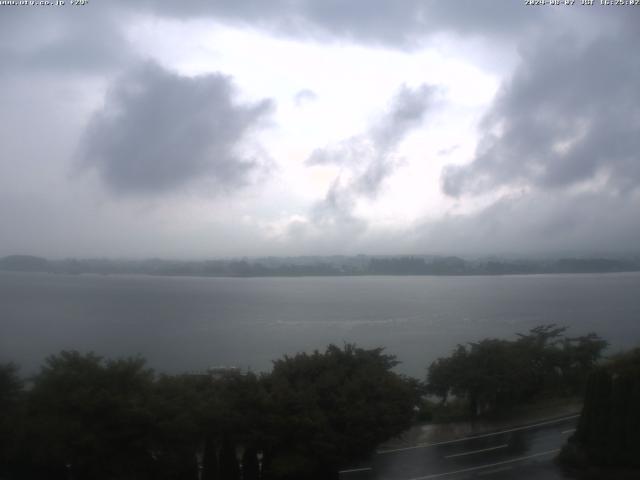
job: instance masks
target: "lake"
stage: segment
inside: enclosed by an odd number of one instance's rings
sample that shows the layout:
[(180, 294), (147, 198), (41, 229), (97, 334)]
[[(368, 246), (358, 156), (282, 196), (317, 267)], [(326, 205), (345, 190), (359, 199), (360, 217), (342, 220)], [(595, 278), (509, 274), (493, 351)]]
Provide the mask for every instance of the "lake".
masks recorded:
[(34, 373), (45, 357), (64, 349), (90, 350), (105, 356), (144, 355), (152, 368), (169, 373), (202, 370), (210, 366), (229, 365), (261, 371), (270, 369), (271, 361), (287, 354), (323, 348), (330, 343), (354, 342), (366, 348), (383, 346), (403, 363), (396, 370), (423, 379), (428, 364), (439, 356), (447, 355), (457, 344), (489, 337), (510, 338), (539, 324), (554, 323), (570, 327), (568, 334), (577, 336), (594, 330), (611, 343), (614, 350), (640, 345), (640, 273), (461, 277), (386, 277), (224, 278), (28, 274), (0, 272), (0, 363), (11, 360), (21, 364), (23, 374)]

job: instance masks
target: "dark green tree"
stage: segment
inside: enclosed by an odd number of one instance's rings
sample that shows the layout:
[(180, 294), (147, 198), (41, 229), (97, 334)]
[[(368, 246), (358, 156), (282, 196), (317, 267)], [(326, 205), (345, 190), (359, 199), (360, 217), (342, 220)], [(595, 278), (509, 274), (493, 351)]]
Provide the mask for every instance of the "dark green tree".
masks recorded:
[(63, 351), (58, 355), (49, 357), (41, 371), (34, 379), (33, 388), (29, 395), (28, 413), (29, 417), (29, 448), (33, 452), (32, 465), (36, 465), (51, 478), (70, 475), (74, 478), (108, 479), (147, 478), (151, 467), (149, 450), (152, 417), (148, 408), (154, 374), (146, 368), (142, 359), (134, 358), (106, 362), (92, 354), (84, 355), (74, 351)]
[(507, 409), (521, 402), (544, 396), (555, 396), (581, 394), (588, 375), (593, 369), (607, 343), (595, 334), (574, 338), (564, 337), (565, 328), (552, 325), (542, 325), (531, 330), (526, 334), (519, 334), (516, 340), (489, 339), (457, 346), (451, 356), (438, 359), (429, 366), (427, 380), (427, 391), (441, 398), (444, 403), (450, 395), (467, 401), (470, 415), (474, 416), (484, 412)]
[(216, 406), (212, 404), (212, 387), (210, 378), (206, 375), (183, 375), (171, 376), (163, 375), (155, 383), (151, 400), (152, 424), (152, 435), (149, 447), (154, 463), (154, 467), (158, 472), (157, 477), (164, 479), (196, 478), (198, 465), (196, 454), (202, 450), (203, 455), (207, 454), (207, 461), (204, 465), (204, 478), (217, 478), (212, 474), (218, 470), (215, 456), (211, 457), (209, 451), (204, 452), (206, 445), (205, 441), (208, 437), (207, 413)]
[(382, 348), (367, 350), (348, 344), (341, 348), (331, 345), (324, 352), (304, 353), (278, 360), (274, 364), (273, 371), (267, 382), (271, 405), (271, 432), (278, 432), (268, 447), (270, 455), (268, 473), (277, 478), (333, 478), (341, 465), (366, 455), (381, 442), (400, 433), (410, 425), (413, 417), (413, 408), (420, 399), (415, 383), (391, 371), (397, 362), (393, 356), (384, 354)]
[(625, 467), (640, 468), (640, 348), (614, 357), (606, 364), (590, 374), (587, 385), (584, 404), (577, 431), (563, 451), (562, 459), (571, 463), (577, 462), (602, 467)]
[(411, 424), (421, 393), (418, 382), (393, 373), (396, 359), (379, 349), (365, 350), (346, 344), (343, 349), (331, 345), (323, 353), (303, 354), (276, 360), (272, 373), (258, 376), (233, 370), (193, 375), (155, 376), (140, 358), (106, 360), (93, 354), (65, 351), (48, 358), (29, 389), (23, 389), (14, 365), (0, 368), (0, 406), (12, 416), (3, 416), (0, 426), (4, 444), (15, 444), (14, 452), (3, 448), (2, 474), (15, 479), (167, 480), (197, 478), (200, 465), (203, 480), (236, 480), (242, 471), (245, 480), (262, 479), (334, 478), (339, 468), (370, 453), (379, 443), (401, 432)]
[(12, 363), (0, 365), (0, 477), (10, 474), (20, 454), (19, 443), (23, 433), (24, 419), (23, 399), (24, 399), (23, 383), (18, 374), (18, 367)]

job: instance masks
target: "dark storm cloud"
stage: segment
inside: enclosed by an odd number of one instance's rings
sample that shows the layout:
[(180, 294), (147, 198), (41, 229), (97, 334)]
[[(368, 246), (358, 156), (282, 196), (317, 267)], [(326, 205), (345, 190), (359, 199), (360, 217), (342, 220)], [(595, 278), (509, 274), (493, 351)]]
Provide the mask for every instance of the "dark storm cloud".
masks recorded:
[(274, 105), (267, 99), (255, 104), (239, 104), (234, 101), (234, 89), (229, 77), (217, 73), (193, 78), (183, 77), (166, 71), (154, 64), (147, 64), (123, 76), (112, 86), (107, 95), (104, 107), (93, 116), (84, 135), (81, 151), (83, 163), (96, 168), (105, 184), (113, 190), (124, 193), (159, 193), (176, 189), (196, 179), (206, 179), (214, 182), (216, 188), (222, 190), (242, 184), (259, 165), (257, 160), (243, 158), (239, 147), (246, 133), (257, 126)]
[(640, 181), (640, 88), (640, 57), (630, 48), (640, 40), (636, 26), (617, 29), (586, 44), (565, 36), (549, 38), (547, 42), (557, 48), (542, 49), (532, 48), (525, 52), (522, 62), (510, 81), (505, 84), (481, 126), (481, 139), (472, 163), (464, 166), (451, 166), (444, 171), (442, 182), (444, 191), (451, 196), (489, 191), (500, 186), (527, 185), (543, 189), (560, 189), (586, 181), (605, 178), (609, 190), (626, 191), (636, 188)]
[(436, 91), (434, 87), (427, 85), (411, 88), (405, 85), (400, 88), (387, 110), (375, 124), (364, 134), (347, 139), (336, 145), (318, 149), (313, 152), (307, 161), (308, 165), (317, 165), (330, 164), (337, 165), (350, 172), (350, 178), (346, 180), (337, 178), (328, 191), (323, 201), (316, 205), (313, 211), (315, 221), (326, 222), (330, 219), (335, 223), (346, 224), (357, 223), (352, 211), (359, 197), (376, 197), (384, 181), (394, 170), (399, 162), (396, 150), (399, 144), (408, 133), (422, 124), (430, 108), (434, 104)]

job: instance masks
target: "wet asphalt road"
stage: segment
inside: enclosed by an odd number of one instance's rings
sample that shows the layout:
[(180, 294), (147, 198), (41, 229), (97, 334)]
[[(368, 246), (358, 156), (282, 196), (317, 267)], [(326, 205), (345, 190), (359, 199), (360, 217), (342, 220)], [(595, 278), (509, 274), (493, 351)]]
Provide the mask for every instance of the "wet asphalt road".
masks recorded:
[(475, 478), (491, 480), (526, 479), (552, 480), (565, 478), (554, 464), (554, 459), (575, 428), (578, 417), (573, 416), (540, 422), (533, 425), (509, 429), (498, 432), (469, 437), (450, 441), (377, 452), (369, 465), (363, 465), (353, 471), (343, 471), (341, 478), (347, 480), (365, 479), (386, 480), (427, 480), (431, 479), (456, 480)]

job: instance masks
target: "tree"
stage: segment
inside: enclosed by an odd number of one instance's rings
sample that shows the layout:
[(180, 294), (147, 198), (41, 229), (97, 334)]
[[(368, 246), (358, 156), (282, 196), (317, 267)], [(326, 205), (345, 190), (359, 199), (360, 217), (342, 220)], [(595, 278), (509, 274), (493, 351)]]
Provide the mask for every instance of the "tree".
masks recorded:
[(144, 359), (134, 358), (104, 362), (99, 356), (71, 351), (63, 351), (58, 355), (49, 357), (41, 371), (34, 379), (33, 389), (30, 393), (28, 409), (29, 418), (30, 448), (34, 453), (33, 464), (39, 466), (51, 478), (62, 477), (68, 469), (78, 478), (104, 479), (109, 478), (147, 478), (151, 460), (148, 450), (152, 419), (148, 408), (154, 374), (144, 366)]
[(384, 354), (382, 348), (367, 350), (348, 344), (342, 349), (331, 344), (324, 353), (302, 354), (277, 360), (267, 383), (272, 413), (270, 430), (276, 433), (269, 448), (270, 453), (269, 472), (277, 478), (333, 478), (341, 465), (367, 454), (381, 442), (403, 431), (411, 424), (414, 406), (418, 403), (419, 395), (414, 383), (390, 370), (397, 364), (394, 356)]
[(631, 467), (640, 468), (640, 347), (627, 353), (614, 356), (610, 361), (590, 374), (587, 385), (583, 409), (576, 432), (563, 452), (562, 458), (566, 460), (570, 459), (574, 461), (582, 456), (587, 464), (603, 467)]
[(0, 367), (0, 406), (8, 412), (25, 412), (13, 417), (14, 423), (0, 423), (5, 443), (13, 442), (24, 456), (13, 456), (2, 473), (17, 479), (174, 480), (197, 477), (199, 466), (204, 480), (237, 480), (241, 465), (244, 479), (269, 478), (332, 478), (345, 463), (366, 455), (381, 442), (407, 428), (411, 423), (420, 394), (418, 382), (393, 373), (395, 357), (384, 354), (382, 349), (364, 350), (348, 344), (342, 349), (332, 345), (324, 353), (302, 354), (275, 361), (272, 374), (257, 375), (232, 370), (216, 376), (207, 373), (156, 377), (141, 358), (107, 360), (93, 354), (65, 351), (48, 358), (28, 391), (23, 390), (14, 366)]
[(581, 393), (589, 373), (594, 367), (607, 343), (594, 333), (575, 338), (564, 337), (565, 328), (554, 325), (542, 325), (532, 329), (526, 334), (518, 334), (517, 340), (485, 339), (481, 341), (457, 346), (451, 356), (438, 359), (429, 366), (426, 391), (441, 398), (444, 403), (451, 394), (468, 402), (470, 416), (484, 412), (509, 408), (521, 402), (545, 395), (564, 395)]
[(18, 454), (16, 447), (18, 443), (17, 440), (22, 435), (21, 428), (23, 420), (23, 383), (18, 375), (18, 368), (14, 363), (0, 364), (0, 477), (4, 474), (9, 474)]
[(629, 466), (640, 467), (640, 349), (635, 349), (625, 354), (615, 356), (608, 364), (598, 369), (589, 376), (583, 409), (573, 441), (582, 448), (591, 462), (597, 465), (610, 466)]
[[(221, 478), (226, 480), (238, 477), (238, 462), (236, 456), (236, 447), (243, 445), (247, 452), (256, 450), (257, 446), (265, 443), (266, 398), (262, 382), (255, 374), (229, 371), (220, 376), (214, 376), (206, 373), (169, 376), (161, 376), (155, 385), (152, 410), (154, 414), (154, 433), (153, 438), (156, 461), (163, 478), (182, 478), (195, 477), (196, 451), (203, 454), (203, 479), (208, 480)], [(247, 466), (250, 479), (252, 465), (250, 460)]]
[[(166, 479), (196, 478), (196, 452), (203, 448), (202, 444), (207, 437), (207, 426), (206, 421), (208, 410), (215, 407), (210, 403), (212, 385), (208, 376), (204, 375), (161, 375), (154, 384), (150, 408), (152, 415), (152, 435), (150, 445), (150, 452), (154, 461), (154, 469), (158, 472), (156, 477)], [(217, 464), (211, 465), (211, 458), (208, 454), (205, 466), (206, 474), (205, 478), (211, 478), (211, 471), (218, 472)]]

